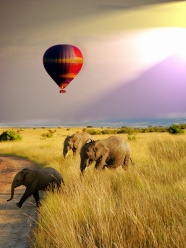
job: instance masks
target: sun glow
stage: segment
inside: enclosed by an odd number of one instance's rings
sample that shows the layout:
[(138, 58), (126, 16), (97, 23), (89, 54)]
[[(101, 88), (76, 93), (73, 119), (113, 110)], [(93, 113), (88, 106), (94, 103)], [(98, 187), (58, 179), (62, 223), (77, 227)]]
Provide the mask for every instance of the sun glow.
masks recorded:
[(160, 28), (158, 29), (154, 29), (146, 31), (144, 31), (137, 36), (136, 39), (136, 50), (138, 54), (139, 59), (144, 62), (150, 64), (156, 63), (174, 54), (176, 54), (181, 57), (185, 59), (186, 59), (186, 29), (182, 28)]
[(178, 29), (177, 30), (177, 34), (176, 32), (177, 38), (177, 46), (175, 48), (175, 53), (180, 57), (185, 60), (186, 60), (186, 28), (184, 29), (180, 29), (182, 28)]

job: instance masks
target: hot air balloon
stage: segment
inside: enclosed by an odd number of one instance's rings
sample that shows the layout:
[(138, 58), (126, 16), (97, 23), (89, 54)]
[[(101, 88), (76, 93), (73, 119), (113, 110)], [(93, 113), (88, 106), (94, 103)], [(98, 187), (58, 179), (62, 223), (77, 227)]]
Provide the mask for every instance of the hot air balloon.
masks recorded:
[(74, 79), (81, 69), (83, 64), (83, 57), (81, 52), (76, 46), (65, 44), (58, 44), (60, 45), (55, 45), (47, 49), (43, 56), (43, 63), (44, 67), (47, 72), (60, 88), (60, 93), (66, 93), (66, 90), (64, 90), (73, 79)]

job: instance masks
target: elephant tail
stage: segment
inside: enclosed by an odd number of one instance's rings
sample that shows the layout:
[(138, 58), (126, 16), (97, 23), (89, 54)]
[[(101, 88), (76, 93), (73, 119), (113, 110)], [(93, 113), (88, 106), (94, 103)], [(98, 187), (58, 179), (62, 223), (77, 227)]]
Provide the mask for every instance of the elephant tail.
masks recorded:
[(132, 159), (130, 156), (130, 159), (131, 163), (134, 167), (135, 165), (135, 164)]

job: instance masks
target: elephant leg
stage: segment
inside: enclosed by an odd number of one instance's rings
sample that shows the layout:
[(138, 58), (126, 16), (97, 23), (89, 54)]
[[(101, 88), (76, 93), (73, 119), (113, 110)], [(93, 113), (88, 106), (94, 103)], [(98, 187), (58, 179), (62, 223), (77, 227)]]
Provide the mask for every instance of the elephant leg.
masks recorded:
[(111, 170), (115, 170), (116, 168), (117, 167), (113, 164), (110, 164), (106, 166), (107, 168)]
[(107, 165), (105, 159), (100, 159), (96, 161), (95, 168), (97, 170), (103, 170), (106, 166), (107, 168)]
[(111, 170), (115, 170), (120, 164), (120, 161), (115, 158), (111, 158), (106, 161), (107, 163), (106, 167)]
[(33, 194), (33, 189), (27, 187), (25, 192), (20, 200), (16, 205), (17, 207), (21, 208), (23, 203)]
[(40, 206), (40, 202), (39, 191), (37, 190), (35, 190), (33, 194), (34, 197), (36, 202), (36, 206), (39, 207)]

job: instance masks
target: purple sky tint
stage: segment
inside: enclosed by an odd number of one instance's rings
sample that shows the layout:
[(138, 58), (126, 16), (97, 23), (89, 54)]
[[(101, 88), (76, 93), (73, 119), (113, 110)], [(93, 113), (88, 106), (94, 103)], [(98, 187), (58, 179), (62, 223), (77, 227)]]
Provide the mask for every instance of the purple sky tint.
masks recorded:
[[(186, 80), (184, 72), (186, 57), (186, 1), (146, 0), (78, 0), (67, 1), (49, 0), (42, 1), (18, 0), (1, 1), (0, 28), (0, 53), (1, 57), (0, 64), (0, 123), (18, 123), (60, 122), (65, 123), (78, 121), (114, 118), (154, 117), (175, 115), (186, 116), (184, 92), (186, 88)], [(71, 44), (80, 48), (84, 57), (84, 64), (82, 70), (67, 88), (67, 94), (59, 94), (59, 89), (46, 72), (42, 62), (43, 54), (50, 46), (63, 43)]]
[(144, 72), (140, 77), (135, 79), (105, 95), (93, 104), (85, 107), (82, 111), (79, 116), (85, 116), (89, 118), (91, 111), (91, 117), (93, 120), (97, 118), (101, 120), (104, 116), (108, 119), (113, 119), (111, 118), (120, 119), (123, 115), (126, 118), (154, 117), (152, 116), (162, 117), (182, 116), (186, 111), (186, 62), (175, 55), (173, 55)]

